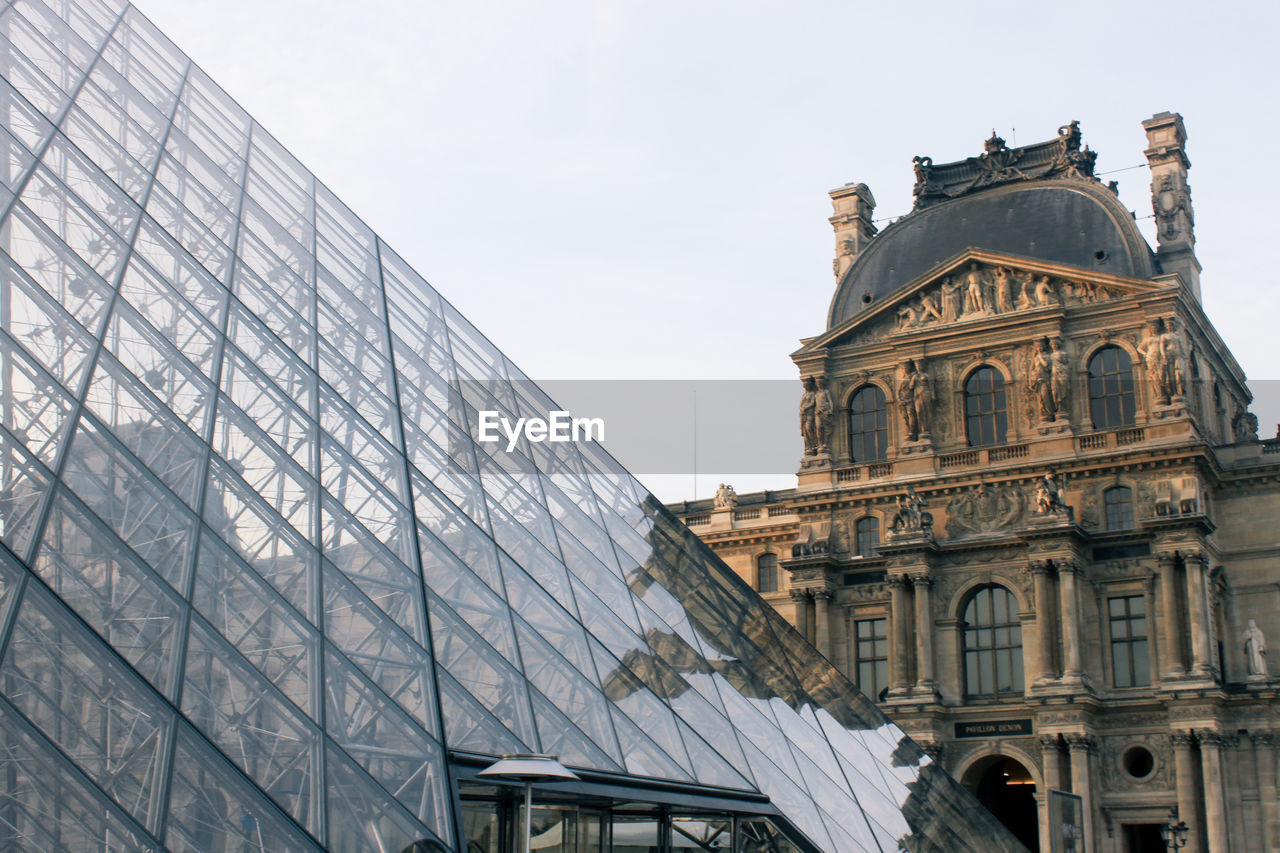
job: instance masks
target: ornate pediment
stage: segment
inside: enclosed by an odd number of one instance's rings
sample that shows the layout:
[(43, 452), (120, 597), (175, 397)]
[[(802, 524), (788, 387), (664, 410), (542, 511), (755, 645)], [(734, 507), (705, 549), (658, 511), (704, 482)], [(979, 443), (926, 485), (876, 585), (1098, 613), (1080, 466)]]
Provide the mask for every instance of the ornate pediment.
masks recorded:
[(1106, 275), (1081, 273), (1057, 274), (1047, 265), (971, 250), (946, 263), (900, 291), (877, 308), (860, 313), (847, 324), (811, 342), (806, 348), (876, 341), (957, 324), (981, 321), (1048, 308), (1082, 306), (1119, 299), (1157, 286)]

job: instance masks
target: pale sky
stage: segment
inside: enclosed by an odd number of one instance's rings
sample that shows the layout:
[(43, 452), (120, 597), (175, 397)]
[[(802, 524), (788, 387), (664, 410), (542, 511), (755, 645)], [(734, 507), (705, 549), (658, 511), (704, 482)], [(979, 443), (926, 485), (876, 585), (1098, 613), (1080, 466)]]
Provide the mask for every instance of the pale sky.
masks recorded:
[[(913, 154), (945, 162), (975, 155), (994, 127), (1012, 146), (1050, 139), (1059, 125), (1078, 118), (1101, 173), (1144, 164), (1141, 120), (1166, 108), (1185, 116), (1205, 309), (1251, 380), (1280, 380), (1275, 354), (1280, 306), (1280, 267), (1272, 257), (1274, 208), (1271, 154), (1280, 139), (1274, 36), (1280, 16), (1274, 4), (1126, 3), (1012, 4), (563, 0), (559, 2), (400, 2), (396, 0), (139, 0), (138, 7), (534, 379), (795, 378), (789, 356), (801, 338), (822, 332), (833, 289), (829, 189), (850, 182), (867, 182), (878, 200), (877, 217), (896, 217), (910, 210)], [(1146, 168), (1115, 172), (1123, 202), (1141, 218), (1151, 215)], [(642, 480), (667, 501), (691, 496), (690, 483)], [(1264, 437), (1273, 435), (1280, 410), (1258, 407)], [(776, 479), (735, 482), (739, 490), (795, 484)], [(716, 484), (702, 477), (696, 491), (705, 498)]]

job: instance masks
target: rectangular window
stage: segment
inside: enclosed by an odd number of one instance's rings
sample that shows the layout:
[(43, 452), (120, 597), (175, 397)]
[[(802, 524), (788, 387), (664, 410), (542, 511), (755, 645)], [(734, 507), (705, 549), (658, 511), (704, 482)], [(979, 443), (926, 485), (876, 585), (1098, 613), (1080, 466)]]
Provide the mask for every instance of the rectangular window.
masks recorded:
[(855, 621), (855, 672), (857, 684), (864, 694), (873, 700), (878, 701), (882, 692), (888, 687), (888, 663), (887, 618), (875, 618)]
[(1145, 597), (1138, 595), (1112, 598), (1108, 600), (1114, 685), (1118, 688), (1146, 686), (1150, 685), (1150, 667)]

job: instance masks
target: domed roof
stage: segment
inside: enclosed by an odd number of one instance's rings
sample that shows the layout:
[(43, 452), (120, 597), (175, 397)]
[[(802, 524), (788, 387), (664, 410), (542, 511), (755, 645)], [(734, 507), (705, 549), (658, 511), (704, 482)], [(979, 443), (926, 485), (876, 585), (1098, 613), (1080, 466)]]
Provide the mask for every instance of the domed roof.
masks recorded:
[(1151, 279), (1155, 274), (1151, 251), (1132, 218), (1110, 189), (1091, 179), (1062, 178), (1034, 180), (994, 187), (933, 204), (915, 211), (877, 234), (842, 278), (830, 307), (828, 328), (836, 326), (949, 258), (971, 248), (1072, 266), (1137, 279)]

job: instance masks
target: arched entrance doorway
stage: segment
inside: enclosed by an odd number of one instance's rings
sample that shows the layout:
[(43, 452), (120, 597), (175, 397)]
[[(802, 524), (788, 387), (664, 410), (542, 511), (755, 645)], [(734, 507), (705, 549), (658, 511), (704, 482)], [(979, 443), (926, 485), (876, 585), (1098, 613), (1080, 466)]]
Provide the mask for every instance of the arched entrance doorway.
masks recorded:
[(1037, 805), (1035, 800), (1036, 786), (1033, 778), (1022, 764), (1009, 756), (995, 755), (978, 761), (965, 773), (963, 783), (995, 817), (999, 820), (1031, 851), (1039, 850)]

